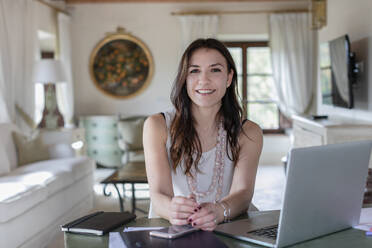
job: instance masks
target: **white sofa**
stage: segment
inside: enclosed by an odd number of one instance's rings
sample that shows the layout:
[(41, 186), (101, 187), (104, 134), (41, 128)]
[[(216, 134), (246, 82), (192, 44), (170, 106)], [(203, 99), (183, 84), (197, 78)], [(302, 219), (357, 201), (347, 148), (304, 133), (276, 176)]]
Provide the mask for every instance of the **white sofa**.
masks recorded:
[(46, 247), (51, 240), (53, 240), (60, 230), (60, 225), (86, 213), (93, 207), (93, 176), (95, 164), (94, 161), (86, 157), (65, 157), (67, 153), (63, 154), (57, 151), (67, 151), (60, 147), (51, 154), (53, 155), (50, 159), (19, 166), (17, 166), (17, 157), (16, 148), (12, 136), (12, 131), (16, 130), (15, 126), (11, 124), (0, 124), (0, 247), (8, 248), (19, 247), (28, 247), (37, 248)]

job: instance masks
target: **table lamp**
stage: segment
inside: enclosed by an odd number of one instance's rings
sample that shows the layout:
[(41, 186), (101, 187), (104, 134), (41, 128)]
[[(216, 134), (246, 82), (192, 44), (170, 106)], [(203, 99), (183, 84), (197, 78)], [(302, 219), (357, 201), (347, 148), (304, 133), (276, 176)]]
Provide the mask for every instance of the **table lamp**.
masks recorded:
[(66, 78), (64, 70), (61, 61), (52, 59), (42, 59), (37, 61), (34, 67), (33, 74), (33, 82), (38, 83), (44, 84), (45, 103), (41, 121), (38, 126), (38, 128), (55, 129), (59, 127), (64, 127), (64, 122), (63, 117), (58, 108), (56, 96), (56, 89), (55, 84), (65, 82)]

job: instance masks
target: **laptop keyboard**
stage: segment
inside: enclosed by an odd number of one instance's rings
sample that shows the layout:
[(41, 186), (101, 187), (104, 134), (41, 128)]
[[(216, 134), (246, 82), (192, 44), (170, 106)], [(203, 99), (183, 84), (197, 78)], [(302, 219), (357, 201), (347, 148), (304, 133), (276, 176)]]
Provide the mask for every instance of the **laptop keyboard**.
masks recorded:
[(277, 236), (278, 227), (277, 225), (275, 226), (267, 227), (260, 229), (248, 232), (246, 233), (252, 234), (263, 237), (276, 240)]

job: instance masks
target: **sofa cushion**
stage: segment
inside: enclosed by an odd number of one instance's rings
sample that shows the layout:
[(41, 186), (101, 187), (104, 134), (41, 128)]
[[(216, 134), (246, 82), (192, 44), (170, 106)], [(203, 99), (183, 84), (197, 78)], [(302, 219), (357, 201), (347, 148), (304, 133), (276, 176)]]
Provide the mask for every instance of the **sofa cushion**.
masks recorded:
[[(70, 163), (72, 172), (76, 181), (87, 174), (92, 173), (94, 170), (96, 165), (94, 160), (90, 158), (83, 156), (79, 157), (78, 156), (75, 160), (71, 161), (73, 163)], [(76, 164), (79, 164), (79, 166), (76, 166)]]
[(71, 185), (65, 189), (55, 194), (19, 216), (5, 223), (0, 223), (0, 232), (3, 238), (0, 241), (0, 248), (11, 248), (15, 247), (22, 248), (50, 247), (48, 245), (53, 238), (60, 232), (60, 225), (68, 222), (80, 216), (86, 215), (93, 205), (93, 174), (89, 174), (82, 178), (77, 182)]
[(15, 125), (8, 123), (0, 123), (0, 138), (1, 136), (0, 143), (0, 175), (6, 173), (7, 173), (16, 168), (17, 164), (17, 157), (16, 150), (11, 133), (14, 131), (18, 131), (18, 129)]
[(48, 197), (53, 194), (66, 187), (74, 182), (73, 176), (71, 172), (58, 167), (54, 167), (50, 162), (52, 161), (41, 161), (24, 166), (17, 169), (10, 174), (12, 176), (17, 176), (22, 183), (30, 186), (35, 185), (35, 186), (39, 185), (46, 188)]
[(94, 160), (84, 156), (79, 157), (59, 159), (44, 161), (37, 162), (43, 165), (47, 162), (49, 162), (53, 163), (53, 168), (49, 168), (51, 169), (62, 170), (67, 171), (72, 173), (72, 179), (75, 181), (79, 180), (80, 178), (93, 171), (95, 164)]
[(92, 173), (94, 166), (94, 161), (86, 157), (75, 157), (77, 158), (56, 159), (54, 160), (40, 161), (20, 167), (10, 173), (6, 176), (0, 178), (0, 223), (5, 222), (23, 213), (37, 204), (78, 181), (87, 174)]
[[(85, 175), (93, 171), (94, 166), (93, 165), (94, 161), (89, 158), (85, 157), (77, 157), (73, 158), (68, 158), (40, 161), (20, 167), (11, 173), (13, 175), (23, 176), (24, 179), (29, 183), (33, 183), (33, 177), (41, 176), (41, 173), (45, 173), (50, 175), (55, 178), (49, 178), (45, 177), (44, 180), (39, 179), (39, 184), (43, 184), (48, 186), (48, 193), (52, 194), (61, 189), (78, 180)], [(34, 181), (37, 183), (37, 180)]]
[(34, 206), (43, 201), (47, 197), (47, 193), (46, 188), (39, 185), (29, 185), (21, 182), (19, 176), (7, 176), (0, 178), (0, 223), (5, 222), (23, 213)]

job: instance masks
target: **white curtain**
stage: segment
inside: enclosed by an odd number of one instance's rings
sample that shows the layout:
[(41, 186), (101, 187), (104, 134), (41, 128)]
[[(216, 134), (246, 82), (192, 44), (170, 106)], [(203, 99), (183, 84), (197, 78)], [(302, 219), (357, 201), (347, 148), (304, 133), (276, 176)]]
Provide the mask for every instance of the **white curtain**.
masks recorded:
[(58, 26), (59, 34), (58, 32), (59, 40), (59, 57), (64, 67), (67, 79), (67, 82), (62, 84), (57, 84), (57, 99), (59, 108), (65, 120), (65, 127), (73, 126), (74, 106), (74, 99), (72, 71), (71, 54), (71, 18), (63, 13), (58, 13)]
[[(34, 84), (31, 79), (32, 71), (34, 62), (37, 57), (39, 52), (37, 40), (36, 15), (36, 5), (34, 1), (24, 0), (4, 0), (0, 2), (0, 67), (0, 86), (1, 92), (0, 97), (3, 97), (0, 102), (5, 102), (7, 107), (2, 106), (0, 109), (1, 120), (14, 122), (23, 130), (29, 130), (31, 123), (26, 123), (24, 118), (14, 109), (17, 104), (26, 115), (33, 121), (34, 115)], [(6, 113), (4, 113), (3, 109), (6, 109)]]
[[(7, 49), (8, 45), (7, 43), (7, 39), (0, 39), (0, 123), (7, 122), (11, 122), (11, 112), (14, 108), (12, 109), (10, 102), (9, 91), (10, 84), (6, 84), (6, 82), (9, 82), (10, 73), (5, 74), (4, 71), (9, 71), (7, 67), (11, 64), (9, 63), (2, 64), (9, 58), (9, 50)], [(5, 17), (4, 12), (3, 3), (0, 2), (0, 37), (6, 37)]]
[(11, 30), (10, 23), (12, 20), (8, 19), (11, 15), (10, 11), (15, 11), (13, 5), (17, 2), (9, 1), (0, 1), (0, 65), (0, 122), (8, 122), (15, 121), (15, 117), (14, 96), (14, 91), (12, 85), (11, 61), (10, 48), (10, 36)]
[(182, 33), (182, 51), (193, 41), (198, 38), (215, 38), (218, 33), (219, 17), (216, 15), (189, 15), (187, 16), (180, 16), (178, 17), (180, 21), (181, 25)]
[(310, 30), (310, 19), (307, 13), (290, 13), (288, 14), (274, 14), (270, 15), (270, 43), (272, 58), (273, 75), (276, 88), (279, 106), (282, 112), (289, 117), (292, 114), (304, 114), (309, 110), (316, 85), (314, 74), (314, 68), (316, 45), (316, 31)]

